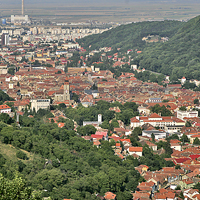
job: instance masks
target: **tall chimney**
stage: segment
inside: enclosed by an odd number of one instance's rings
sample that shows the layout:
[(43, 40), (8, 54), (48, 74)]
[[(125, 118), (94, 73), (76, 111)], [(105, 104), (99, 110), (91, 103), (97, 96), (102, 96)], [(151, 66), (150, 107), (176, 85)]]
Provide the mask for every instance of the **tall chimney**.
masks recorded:
[(22, 15), (24, 15), (24, 0), (22, 0)]

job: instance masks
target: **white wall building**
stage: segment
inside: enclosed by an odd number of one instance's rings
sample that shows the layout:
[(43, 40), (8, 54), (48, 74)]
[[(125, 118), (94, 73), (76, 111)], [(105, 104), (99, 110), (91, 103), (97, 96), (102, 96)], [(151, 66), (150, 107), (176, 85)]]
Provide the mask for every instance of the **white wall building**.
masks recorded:
[(0, 105), (0, 113), (10, 113), (11, 112), (11, 108), (7, 105)]
[(98, 126), (101, 124), (102, 124), (102, 115), (100, 114), (98, 114), (98, 121), (83, 121), (83, 126), (89, 125)]
[(130, 155), (137, 154), (135, 155), (142, 156), (143, 147), (130, 147), (127, 149)]
[(11, 15), (11, 23), (30, 23), (30, 19), (29, 19), (28, 15)]
[(31, 100), (31, 109), (34, 110), (34, 108), (36, 112), (40, 109), (46, 109), (50, 108), (50, 99), (35, 99)]
[(156, 130), (152, 130), (148, 131), (143, 130), (142, 132), (142, 136), (145, 136), (151, 138), (151, 135), (154, 134), (156, 140), (166, 138), (167, 134), (168, 133)]
[(178, 110), (177, 113), (177, 118), (182, 119), (180, 120), (184, 120), (184, 118), (193, 118), (198, 117), (198, 111), (184, 111)]
[(158, 114), (154, 113), (149, 116), (138, 116), (131, 118), (130, 128), (140, 127), (145, 124), (148, 123), (155, 127), (159, 127), (164, 130), (166, 126), (170, 126), (185, 125), (185, 122), (182, 120), (175, 117), (166, 116), (168, 117), (159, 116)]

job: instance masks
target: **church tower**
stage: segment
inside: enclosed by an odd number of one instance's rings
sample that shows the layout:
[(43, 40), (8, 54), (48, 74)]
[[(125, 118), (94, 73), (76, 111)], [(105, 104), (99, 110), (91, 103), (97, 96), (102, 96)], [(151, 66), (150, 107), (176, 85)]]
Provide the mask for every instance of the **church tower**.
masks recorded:
[(69, 81), (67, 80), (65, 80), (64, 87), (63, 97), (63, 101), (68, 100), (70, 100), (70, 88)]

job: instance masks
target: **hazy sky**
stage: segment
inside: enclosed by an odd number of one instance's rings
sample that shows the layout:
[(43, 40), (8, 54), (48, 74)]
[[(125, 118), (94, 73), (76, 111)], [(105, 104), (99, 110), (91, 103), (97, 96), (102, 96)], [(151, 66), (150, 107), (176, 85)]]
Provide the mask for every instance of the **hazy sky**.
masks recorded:
[[(175, 3), (180, 2), (178, 3), (188, 2), (186, 3), (198, 2), (199, 0), (162, 0), (24, 0), (25, 4), (36, 4), (40, 3), (45, 4), (45, 3), (50, 4), (54, 3), (55, 4), (65, 4), (75, 5), (79, 4), (84, 5), (84, 4), (91, 5), (98, 4), (103, 6), (107, 4), (112, 4), (114, 5), (123, 3), (131, 4), (135, 2), (150, 2), (154, 3), (158, 2), (163, 3)], [(0, 0), (0, 3), (3, 4), (21, 4), (21, 0)]]

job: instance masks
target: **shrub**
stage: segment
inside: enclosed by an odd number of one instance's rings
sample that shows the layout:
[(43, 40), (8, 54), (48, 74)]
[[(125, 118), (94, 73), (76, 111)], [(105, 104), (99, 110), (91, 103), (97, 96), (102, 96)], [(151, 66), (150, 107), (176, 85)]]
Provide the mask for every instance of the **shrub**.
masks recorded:
[(25, 160), (28, 160), (28, 158), (26, 154), (20, 150), (16, 152), (16, 154), (17, 158)]

